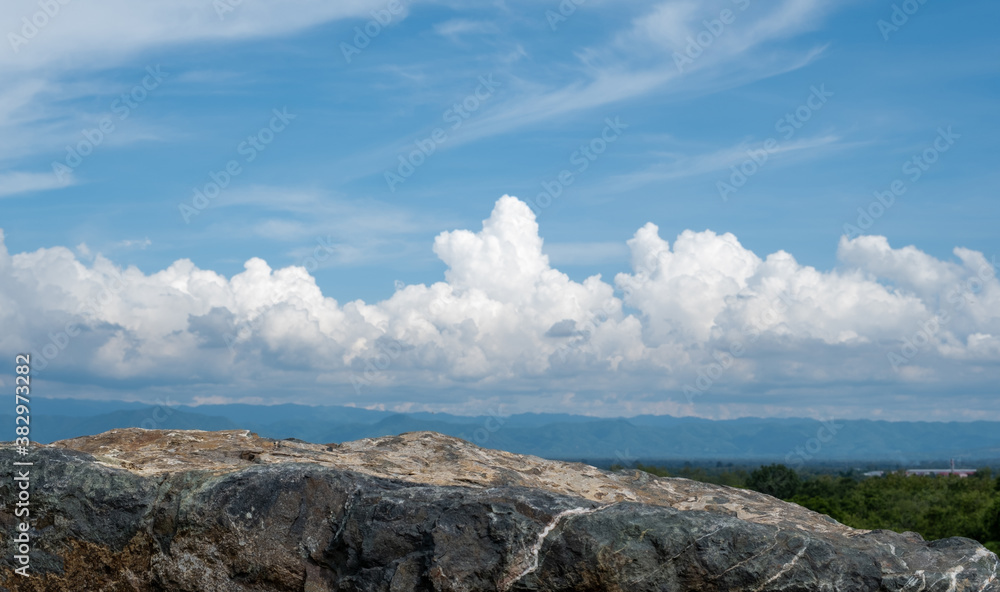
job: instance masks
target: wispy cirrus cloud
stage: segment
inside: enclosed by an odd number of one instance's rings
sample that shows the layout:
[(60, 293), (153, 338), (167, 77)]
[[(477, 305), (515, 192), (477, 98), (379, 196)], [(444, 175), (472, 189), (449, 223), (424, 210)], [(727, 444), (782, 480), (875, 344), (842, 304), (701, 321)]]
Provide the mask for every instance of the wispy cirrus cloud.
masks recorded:
[(481, 21), (459, 18), (442, 22), (434, 25), (434, 30), (437, 34), (457, 41), (464, 35), (495, 35), (500, 33), (500, 29), (494, 23), (487, 21)]
[(138, 54), (155, 48), (201, 41), (225, 41), (282, 35), (334, 20), (358, 17), (369, 19), (370, 12), (385, 9), (385, 0), (346, 0), (330, 3), (296, 0), (276, 4), (262, 0), (206, 2), (200, 0), (154, 1), (138, 3), (123, 0), (110, 0), (99, 3), (58, 3), (55, 14), (47, 15), (35, 0), (13, 0), (6, 3), (0, 15), (0, 31), (4, 32), (5, 43), (0, 44), (0, 71), (95, 69), (116, 65), (132, 59)]
[(28, 172), (9, 171), (0, 173), (0, 198), (12, 197), (17, 195), (66, 187), (76, 183), (71, 174), (60, 178), (50, 172), (40, 173)]
[[(820, 26), (834, 4), (823, 0), (786, 0), (776, 5), (739, 0), (728, 2), (718, 1), (705, 3), (663, 1), (633, 20), (630, 27), (617, 33), (605, 45), (583, 48), (577, 52), (578, 64), (565, 66), (569, 80), (561, 86), (539, 83), (522, 83), (512, 97), (468, 125), (463, 132), (461, 142), (512, 131), (525, 126), (653, 93), (706, 92), (748, 83), (805, 66), (822, 54), (823, 45), (806, 49), (773, 47), (776, 43), (803, 34)], [(728, 24), (721, 22), (723, 10), (733, 17)]]
[[(40, 153), (60, 154), (64, 146), (79, 140), (80, 128), (92, 128), (108, 108), (107, 104), (94, 111), (90, 100), (85, 106), (79, 100), (105, 96), (109, 105), (118, 95), (120, 83), (100, 80), (111, 70), (132, 63), (156, 50), (162, 52), (197, 43), (229, 42), (285, 35), (327, 22), (355, 18), (370, 19), (373, 12), (385, 10), (385, 0), (347, 0), (330, 3), (294, 0), (279, 5), (259, 0), (205, 2), (201, 0), (133, 2), (114, 0), (100, 3), (54, 2), (43, 5), (34, 0), (11, 0), (0, 11), (0, 78), (11, 82), (0, 89), (0, 134), (8, 140), (0, 149), (0, 160), (21, 158)], [(171, 130), (147, 123), (107, 137), (108, 143), (119, 145), (160, 138)], [(45, 186), (41, 179), (11, 172), (8, 195), (20, 186), (54, 188), (69, 184), (65, 180)], [(393, 18), (404, 19), (412, 2), (407, 2), (404, 11)], [(189, 84), (199, 82), (195, 76), (182, 79)]]
[(208, 237), (233, 233), (247, 235), (287, 247), (286, 255), (299, 264), (308, 260), (320, 268), (379, 264), (419, 252), (426, 258), (426, 236), (432, 234), (443, 223), (439, 217), (402, 205), (374, 200), (351, 199), (321, 190), (256, 185), (229, 192), (218, 199), (218, 203), (204, 212), (203, 229), (198, 236)]
[[(620, 191), (629, 190), (655, 183), (709, 174), (727, 170), (731, 167), (749, 159), (750, 151), (763, 152), (762, 142), (748, 143), (741, 143), (706, 153), (690, 154), (679, 152), (659, 152), (661, 160), (636, 171), (612, 176), (602, 183), (602, 187), (613, 187)], [(767, 160), (776, 157), (780, 163), (782, 155), (800, 158), (819, 158), (835, 150), (840, 150), (854, 144), (843, 143), (841, 137), (832, 134), (808, 138), (803, 138), (779, 144), (773, 149), (766, 152)]]

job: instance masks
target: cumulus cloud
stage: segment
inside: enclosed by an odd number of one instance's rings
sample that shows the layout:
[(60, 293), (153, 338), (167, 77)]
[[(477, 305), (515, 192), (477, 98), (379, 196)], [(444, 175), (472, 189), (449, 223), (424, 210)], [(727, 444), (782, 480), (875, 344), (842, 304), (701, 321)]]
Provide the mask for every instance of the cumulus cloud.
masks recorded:
[(519, 199), (504, 195), (478, 231), (456, 230), (439, 234), (433, 251), (448, 267), (442, 282), (399, 286), (391, 297), (378, 303), (340, 302), (325, 296), (304, 267), (273, 269), (262, 259), (247, 260), (243, 272), (229, 278), (182, 259), (151, 275), (132, 267), (122, 269), (98, 253), (88, 265), (70, 249), (57, 247), (10, 255), (0, 241), (0, 351), (34, 351), (42, 378), (81, 386), (147, 385), (200, 397), (271, 394), (327, 403), (367, 402), (394, 391), (433, 409), (447, 398), (525, 397), (528, 391), (573, 398), (575, 410), (608, 413), (668, 411), (716, 416), (744, 409), (798, 410), (839, 404), (830, 397), (876, 385), (897, 394), (917, 384), (981, 390), (996, 382), (1000, 357), (1000, 290), (994, 261), (968, 249), (955, 249), (956, 261), (941, 261), (913, 247), (892, 248), (884, 237), (842, 238), (838, 248), (840, 266), (828, 272), (800, 264), (782, 250), (760, 258), (728, 233), (683, 231), (670, 245), (650, 222), (628, 241), (632, 267), (609, 282), (597, 275), (577, 282), (550, 264), (533, 212)]

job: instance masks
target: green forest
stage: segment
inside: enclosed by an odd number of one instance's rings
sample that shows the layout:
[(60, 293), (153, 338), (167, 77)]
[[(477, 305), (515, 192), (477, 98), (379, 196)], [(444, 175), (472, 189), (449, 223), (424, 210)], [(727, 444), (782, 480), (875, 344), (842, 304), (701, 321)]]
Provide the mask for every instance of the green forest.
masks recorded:
[[(1000, 553), (1000, 476), (993, 478), (990, 468), (979, 469), (975, 475), (964, 478), (956, 476), (907, 476), (902, 472), (889, 473), (882, 477), (864, 477), (852, 471), (835, 474), (802, 474), (782, 464), (762, 466), (751, 471), (738, 469), (717, 471), (688, 467), (670, 471), (662, 467), (639, 464), (635, 468), (659, 476), (674, 476), (759, 491), (830, 516), (842, 523), (855, 528), (917, 532), (928, 540), (957, 536), (975, 539), (994, 552)], [(624, 468), (613, 465), (613, 471)]]

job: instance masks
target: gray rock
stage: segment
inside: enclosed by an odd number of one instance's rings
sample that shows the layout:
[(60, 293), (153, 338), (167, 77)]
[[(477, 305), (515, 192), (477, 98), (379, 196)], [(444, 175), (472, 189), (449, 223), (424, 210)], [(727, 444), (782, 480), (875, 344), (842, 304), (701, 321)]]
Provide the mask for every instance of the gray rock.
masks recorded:
[[(0, 562), (0, 586), (11, 591), (357, 591), (752, 591), (1000, 591), (997, 557), (972, 540), (956, 538), (927, 542), (912, 533), (854, 530), (813, 512), (754, 492), (641, 474), (606, 473), (593, 468), (482, 449), (462, 441), (432, 433), (415, 433), (332, 446), (261, 439), (247, 432), (119, 430), (31, 450), (32, 577), (16, 576), (10, 547)], [(6, 542), (15, 534), (13, 461), (21, 460), (8, 445), (0, 451), (0, 523)]]

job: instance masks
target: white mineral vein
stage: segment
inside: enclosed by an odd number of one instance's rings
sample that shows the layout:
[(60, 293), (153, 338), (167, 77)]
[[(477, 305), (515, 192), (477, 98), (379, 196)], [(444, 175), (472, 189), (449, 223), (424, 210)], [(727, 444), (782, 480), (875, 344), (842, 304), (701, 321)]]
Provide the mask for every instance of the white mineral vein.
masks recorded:
[(781, 569), (759, 587), (757, 589), (758, 591), (763, 589), (772, 582), (789, 571), (805, 553), (810, 543), (807, 540), (803, 547), (797, 553), (792, 560), (782, 565)]
[(996, 580), (998, 566), (1000, 566), (1000, 558), (996, 555), (985, 549), (979, 549), (973, 558), (974, 560), (991, 555), (993, 556), (994, 562), (993, 568), (989, 578), (981, 587), (977, 592), (983, 592), (990, 584)]
[(512, 585), (537, 569), (539, 565), (539, 554), (546, 538), (558, 525), (563, 519), (569, 516), (590, 514), (608, 507), (612, 504), (591, 508), (578, 507), (563, 511), (557, 514), (546, 526), (538, 536), (529, 551), (527, 557), (518, 562), (522, 564), (527, 562), (527, 558), (530, 558), (530, 564), (518, 575), (512, 579), (502, 582), (500, 588), (507, 591)]

